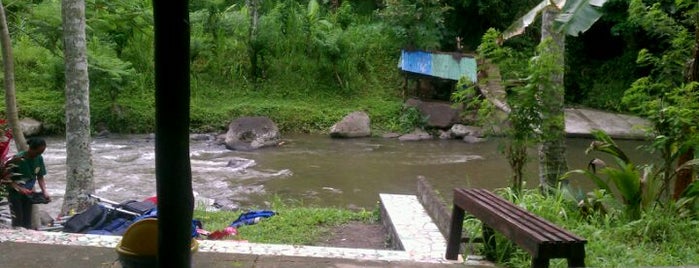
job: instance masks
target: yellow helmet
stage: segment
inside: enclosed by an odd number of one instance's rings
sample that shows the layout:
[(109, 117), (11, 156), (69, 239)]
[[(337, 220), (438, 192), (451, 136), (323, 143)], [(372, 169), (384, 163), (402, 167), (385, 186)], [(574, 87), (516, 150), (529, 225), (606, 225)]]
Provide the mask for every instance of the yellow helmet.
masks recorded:
[[(152, 256), (153, 257), (157, 256), (158, 246), (158, 222), (157, 218), (146, 218), (133, 223), (125, 232), (121, 240), (117, 245), (116, 250), (118, 254), (123, 255), (138, 257)], [(198, 249), (198, 243), (196, 239), (192, 239), (191, 246), (192, 253)]]

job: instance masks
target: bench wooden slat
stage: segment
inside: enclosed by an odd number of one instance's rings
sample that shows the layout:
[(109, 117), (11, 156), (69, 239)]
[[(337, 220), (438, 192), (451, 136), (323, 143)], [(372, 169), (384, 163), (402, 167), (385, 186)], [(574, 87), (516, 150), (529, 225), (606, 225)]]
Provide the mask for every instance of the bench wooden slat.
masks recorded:
[[(583, 241), (583, 239), (552, 224), (544, 219), (517, 206), (502, 198), (489, 192), (477, 191), (462, 194), (475, 198), (480, 198), (482, 205), (491, 206), (495, 206), (500, 209), (501, 214), (496, 215), (499, 217), (510, 219), (515, 222), (524, 222), (530, 225), (519, 226), (524, 230), (535, 231), (544, 229), (552, 233), (546, 235), (548, 239), (541, 240), (552, 242), (578, 240)], [(492, 203), (494, 198), (499, 203)], [(474, 194), (476, 193), (480, 194), (480, 196)]]
[[(474, 201), (481, 202), (483, 206), (490, 206), (498, 209), (497, 213), (497, 216), (502, 217), (510, 223), (516, 226), (520, 231), (532, 232), (536, 230), (535, 225), (538, 229), (547, 227), (541, 226), (540, 222), (533, 222), (528, 220), (531, 219), (526, 216), (532, 216), (525, 212), (512, 206), (508, 206), (504, 203), (492, 202), (494, 198), (493, 196), (484, 196), (472, 195), (471, 198), (476, 198), (470, 201)], [(559, 240), (555, 235), (551, 234), (536, 232), (534, 234), (537, 242), (541, 242), (551, 240)], [(524, 225), (519, 222), (522, 221), (530, 225)], [(496, 200), (500, 201), (497, 197)]]
[[(504, 201), (498, 199), (493, 196), (475, 195), (478, 194), (483, 194), (475, 191), (472, 194), (471, 198), (475, 198), (481, 201), (483, 206), (487, 206), (489, 205), (495, 208), (498, 208), (500, 213), (496, 215), (508, 219), (508, 222), (511, 222), (516, 225), (524, 231), (529, 232), (533, 232), (538, 229), (542, 228), (538, 222), (534, 221), (529, 221), (528, 223), (535, 226), (537, 228), (527, 225), (517, 224), (521, 221), (526, 221), (529, 219), (525, 217), (529, 215), (523, 211), (519, 210), (512, 206), (504, 206), (499, 202)], [(535, 238), (537, 238), (539, 243), (540, 242), (559, 239), (555, 235), (544, 233), (536, 232)]]
[(464, 194), (463, 196), (459, 195), (458, 198), (462, 200), (454, 200), (462, 208), (467, 202), (474, 202), (479, 204), (479, 206), (472, 206), (467, 209), (468, 213), (479, 219), (486, 225), (497, 230), (509, 239), (513, 240), (518, 244), (523, 244), (525, 249), (532, 255), (536, 255), (538, 254), (536, 250), (538, 246), (537, 240), (543, 240), (543, 237), (536, 237), (536, 241), (530, 237), (518, 236), (514, 235), (519, 232), (525, 232), (529, 233), (529, 231), (517, 224), (513, 224), (510, 222), (493, 220), (489, 220), (497, 217), (496, 213), (503, 213), (500, 211), (496, 212), (484, 208), (489, 205), (481, 200), (474, 200), (467, 198)]
[(470, 193), (474, 194), (474, 197), (479, 197), (485, 203), (494, 199), (499, 201), (501, 203), (490, 203), (490, 205), (497, 205), (497, 207), (501, 209), (502, 214), (497, 215), (507, 218), (513, 219), (514, 224), (521, 221), (530, 225), (519, 226), (523, 229), (539, 233), (539, 230), (544, 230), (543, 235), (547, 238), (540, 240), (543, 243), (551, 243), (576, 241), (580, 241), (584, 240), (536, 215), (529, 212), (513, 204), (499, 196), (493, 194), (488, 191), (475, 189)]

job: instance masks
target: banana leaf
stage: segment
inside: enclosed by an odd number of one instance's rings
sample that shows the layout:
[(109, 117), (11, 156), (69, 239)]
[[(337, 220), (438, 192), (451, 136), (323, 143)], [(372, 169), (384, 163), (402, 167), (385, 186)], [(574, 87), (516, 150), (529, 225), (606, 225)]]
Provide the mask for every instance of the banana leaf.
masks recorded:
[(506, 40), (523, 33), (535, 20), (538, 15), (546, 8), (556, 8), (562, 12), (555, 18), (554, 25), (554, 30), (558, 32), (564, 32), (569, 35), (577, 36), (580, 32), (584, 32), (590, 28), (602, 15), (600, 8), (609, 0), (544, 0), (523, 16), (518, 19), (502, 33), (502, 39)]
[(558, 32), (564, 32), (568, 35), (574, 36), (578, 36), (579, 33), (587, 31), (602, 15), (601, 8), (608, 0), (567, 0), (562, 10), (561, 14), (556, 17), (554, 24), (554, 30)]

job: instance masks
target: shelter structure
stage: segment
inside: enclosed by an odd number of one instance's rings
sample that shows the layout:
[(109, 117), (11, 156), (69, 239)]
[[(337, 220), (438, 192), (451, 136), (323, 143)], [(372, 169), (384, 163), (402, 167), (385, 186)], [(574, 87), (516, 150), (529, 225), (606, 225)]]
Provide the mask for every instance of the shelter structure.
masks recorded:
[[(404, 94), (413, 94), (422, 99), (443, 98), (448, 98), (455, 85), (462, 77), (473, 83), (477, 83), (477, 63), (474, 55), (455, 52), (446, 52), (415, 50), (402, 50), (398, 66), (399, 69), (405, 73)], [(412, 89), (409, 88), (410, 80), (415, 80), (417, 81)]]

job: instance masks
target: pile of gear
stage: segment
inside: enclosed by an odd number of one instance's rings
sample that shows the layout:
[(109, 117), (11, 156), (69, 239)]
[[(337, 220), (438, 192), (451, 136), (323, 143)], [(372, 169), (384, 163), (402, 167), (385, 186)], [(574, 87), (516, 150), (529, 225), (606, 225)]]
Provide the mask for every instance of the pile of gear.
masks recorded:
[[(150, 197), (142, 201), (132, 200), (121, 202), (117, 202), (101, 197), (94, 195), (88, 195), (97, 201), (96, 203), (80, 213), (67, 217), (60, 218), (54, 221), (53, 225), (43, 229), (73, 233), (108, 235), (123, 235), (131, 225), (142, 220), (152, 218), (157, 219), (157, 197)], [(212, 232), (205, 230), (201, 221), (196, 219), (192, 220), (192, 237), (201, 239), (220, 240), (237, 234), (237, 230), (240, 226), (256, 224), (262, 220), (278, 214), (271, 210), (251, 210), (243, 213), (229, 225), (221, 230), (217, 230)]]

